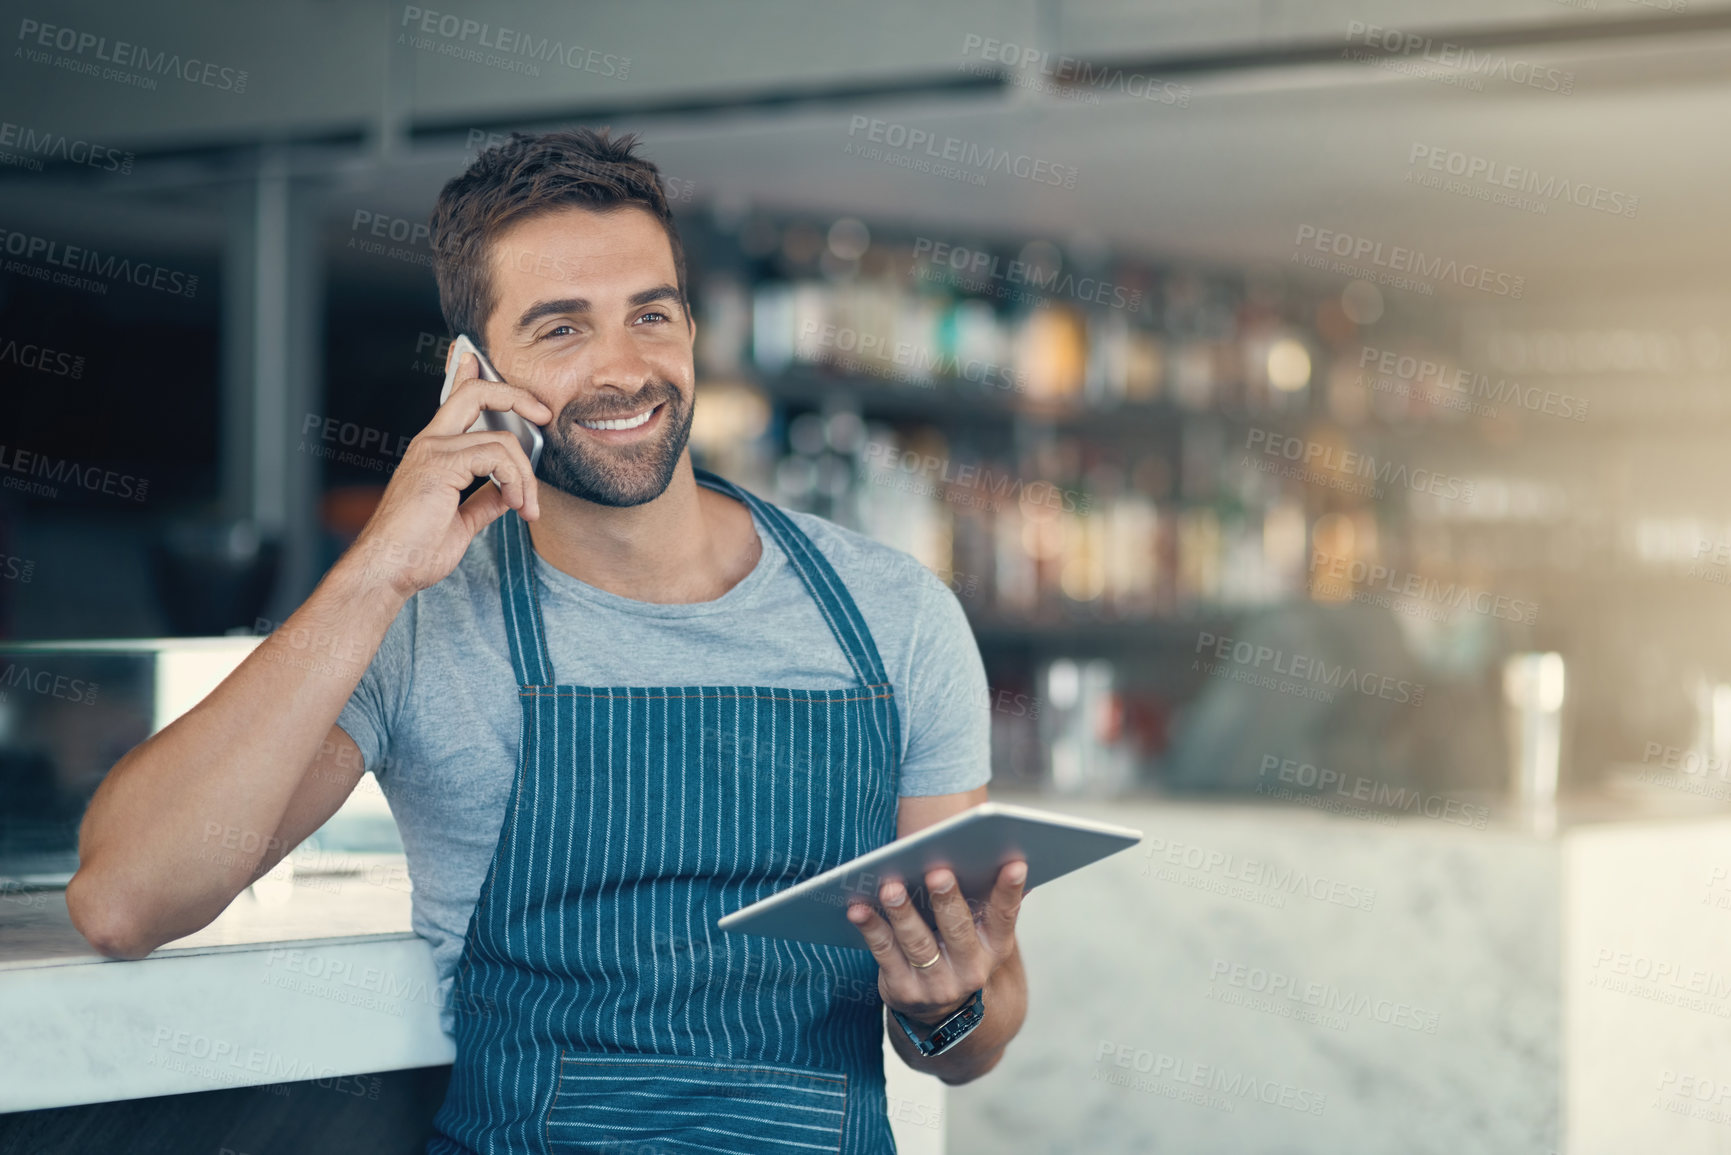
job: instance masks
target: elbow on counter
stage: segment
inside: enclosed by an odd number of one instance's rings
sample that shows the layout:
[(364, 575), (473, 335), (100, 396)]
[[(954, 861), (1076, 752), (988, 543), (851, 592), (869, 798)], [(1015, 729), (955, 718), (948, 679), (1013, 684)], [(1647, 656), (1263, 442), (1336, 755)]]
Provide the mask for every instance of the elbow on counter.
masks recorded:
[(158, 944), (150, 941), (146, 931), (128, 911), (125, 903), (111, 886), (105, 886), (87, 865), (83, 865), (69, 881), (64, 895), (72, 924), (97, 952), (109, 958), (133, 960), (145, 958)]

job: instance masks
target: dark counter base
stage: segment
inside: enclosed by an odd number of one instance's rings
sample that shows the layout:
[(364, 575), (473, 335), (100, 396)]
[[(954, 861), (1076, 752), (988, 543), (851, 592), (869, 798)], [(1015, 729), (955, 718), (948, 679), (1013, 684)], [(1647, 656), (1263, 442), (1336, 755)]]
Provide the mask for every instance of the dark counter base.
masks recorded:
[(41, 1110), (0, 1115), (0, 1155), (405, 1155), (421, 1155), (430, 1136), (432, 1119), (442, 1101), (452, 1068), (444, 1066)]

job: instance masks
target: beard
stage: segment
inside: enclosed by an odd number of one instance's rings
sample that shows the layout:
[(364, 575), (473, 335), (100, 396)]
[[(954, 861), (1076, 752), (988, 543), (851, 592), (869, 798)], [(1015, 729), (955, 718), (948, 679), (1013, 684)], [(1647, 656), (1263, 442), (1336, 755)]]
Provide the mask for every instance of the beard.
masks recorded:
[[(576, 498), (608, 507), (630, 507), (652, 501), (667, 489), (689, 437), (694, 409), (669, 381), (655, 381), (626, 402), (608, 405), (605, 411), (595, 412), (593, 402), (572, 401), (563, 408), (553, 423), (543, 428), (544, 447), (535, 472), (538, 480)], [(648, 441), (620, 447), (597, 445), (572, 432), (578, 421), (610, 420), (640, 412), (658, 403), (662, 405), (659, 435)]]

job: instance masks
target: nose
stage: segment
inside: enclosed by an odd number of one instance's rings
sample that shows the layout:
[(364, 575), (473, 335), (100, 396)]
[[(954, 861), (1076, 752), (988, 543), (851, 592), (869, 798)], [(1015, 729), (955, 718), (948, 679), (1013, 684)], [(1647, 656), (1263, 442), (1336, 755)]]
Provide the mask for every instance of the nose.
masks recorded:
[(636, 395), (654, 379), (655, 374), (629, 329), (615, 329), (599, 335), (591, 344), (592, 356), (589, 375), (589, 385), (597, 391), (615, 391), (628, 395)]

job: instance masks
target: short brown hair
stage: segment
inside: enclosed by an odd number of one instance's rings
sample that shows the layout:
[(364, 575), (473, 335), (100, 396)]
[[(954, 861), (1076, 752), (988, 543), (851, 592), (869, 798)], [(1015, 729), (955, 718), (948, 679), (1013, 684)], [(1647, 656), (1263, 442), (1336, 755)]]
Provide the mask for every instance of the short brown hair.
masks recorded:
[(632, 132), (610, 140), (608, 129), (573, 128), (535, 135), (513, 132), (509, 140), (483, 151), (464, 173), (445, 183), (430, 219), (431, 243), (442, 312), (453, 334), (468, 334), (485, 350), (484, 324), (496, 305), (489, 261), (491, 243), (508, 227), (537, 214), (570, 205), (607, 213), (633, 204), (649, 211), (660, 222), (672, 249), (680, 301), (689, 314), (684, 253), (656, 165), (634, 154), (639, 138)]

